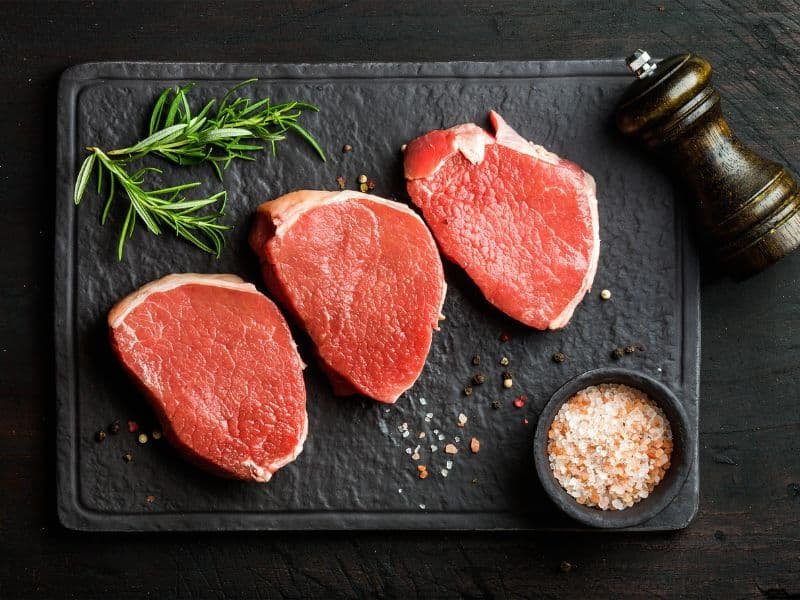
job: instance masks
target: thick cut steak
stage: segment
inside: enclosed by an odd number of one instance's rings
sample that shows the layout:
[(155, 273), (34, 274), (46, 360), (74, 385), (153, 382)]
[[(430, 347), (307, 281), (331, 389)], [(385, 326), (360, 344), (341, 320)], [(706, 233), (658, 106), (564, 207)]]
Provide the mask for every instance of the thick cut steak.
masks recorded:
[(537, 329), (557, 329), (566, 325), (577, 305), (591, 286), (597, 266), (599, 251), (599, 230), (594, 179), (578, 166), (522, 138), (494, 111), (489, 116), (495, 129), (494, 136), (474, 124), (460, 125), (447, 130), (432, 131), (410, 142), (406, 150), (404, 162), (408, 191), (414, 203), (420, 207), (444, 254), (466, 271), (490, 302), (513, 318)]
[(301, 453), (307, 433), (306, 393), (302, 373), (304, 366), (298, 354), (287, 323), (275, 305), (252, 285), (233, 275), (176, 274), (151, 282), (122, 300), (110, 311), (108, 318), (112, 347), (125, 368), (146, 393), (160, 420), (166, 437), (190, 460), (220, 475), (264, 482), (278, 469), (295, 459)]
[(437, 328), (445, 293), (442, 263), (432, 236), (419, 216), (406, 206), (374, 196), (351, 191), (333, 192), (303, 190), (288, 194), (263, 204), (258, 208), (250, 239), (251, 246), (260, 259), (267, 287), (309, 335), (337, 395), (362, 394), (386, 403), (392, 403), (416, 381), (424, 365), (432, 341), (432, 330)]

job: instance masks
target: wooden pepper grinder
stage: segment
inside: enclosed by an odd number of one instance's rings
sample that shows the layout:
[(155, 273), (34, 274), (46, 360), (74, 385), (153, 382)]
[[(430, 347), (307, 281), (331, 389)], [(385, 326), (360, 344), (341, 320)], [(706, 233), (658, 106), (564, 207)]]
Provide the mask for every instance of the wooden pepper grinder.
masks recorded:
[(625, 134), (637, 137), (666, 161), (693, 197), (705, 242), (727, 272), (738, 279), (757, 273), (800, 246), (800, 191), (795, 180), (781, 165), (765, 159), (742, 144), (733, 133), (721, 112), (719, 93), (709, 84), (712, 72), (708, 61), (691, 54), (679, 54), (653, 64), (645, 51), (639, 50), (625, 61), (638, 79), (626, 91), (617, 108), (616, 119), (618, 128)]

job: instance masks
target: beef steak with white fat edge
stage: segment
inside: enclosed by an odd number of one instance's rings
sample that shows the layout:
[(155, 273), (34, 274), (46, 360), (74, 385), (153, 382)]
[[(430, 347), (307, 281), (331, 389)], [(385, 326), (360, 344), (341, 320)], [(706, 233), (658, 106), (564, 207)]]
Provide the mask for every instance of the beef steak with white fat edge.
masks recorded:
[(437, 328), (446, 288), (441, 260), (433, 238), (421, 218), (405, 205), (371, 195), (351, 191), (333, 192), (302, 190), (285, 195), (259, 206), (250, 236), (250, 245), (261, 261), (264, 279), (270, 291), (308, 334), (337, 395), (363, 394), (381, 402), (392, 403), (417, 380), (431, 346), (432, 331)]
[(191, 461), (220, 475), (264, 482), (269, 480), (275, 471), (295, 459), (301, 453), (307, 433), (306, 392), (302, 374), (303, 366), (285, 320), (275, 305), (252, 285), (233, 275), (174, 274), (149, 283), (117, 303), (109, 313), (108, 320), (112, 347), (125, 368), (146, 393), (160, 420), (165, 436)]
[(566, 325), (575, 308), (590, 288), (596, 271), (599, 253), (599, 229), (594, 179), (577, 165), (523, 139), (493, 110), (489, 116), (495, 130), (494, 136), (475, 124), (463, 124), (447, 130), (432, 131), (408, 143), (404, 160), (407, 188), (413, 202), (420, 207), (444, 254), (464, 269), (492, 304), (515, 319), (537, 329), (557, 329)]

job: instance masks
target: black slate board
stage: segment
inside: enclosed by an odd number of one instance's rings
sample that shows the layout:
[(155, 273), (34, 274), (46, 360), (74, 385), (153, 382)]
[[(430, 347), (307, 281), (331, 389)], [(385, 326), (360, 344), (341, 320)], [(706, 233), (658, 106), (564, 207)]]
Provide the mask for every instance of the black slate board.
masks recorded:
[[(531, 451), (536, 416), (552, 392), (566, 380), (586, 370), (611, 364), (610, 349), (621, 343), (645, 344), (646, 352), (625, 357), (620, 364), (656, 376), (682, 398), (694, 428), (698, 426), (699, 282), (697, 257), (688, 240), (682, 208), (666, 178), (615, 132), (610, 117), (617, 97), (629, 83), (622, 61), (560, 62), (306, 65), (163, 63), (96, 63), (74, 66), (63, 75), (59, 92), (55, 312), (58, 406), (58, 512), (65, 527), (82, 530), (457, 529), (580, 529), (548, 502), (537, 481)], [(258, 268), (245, 243), (250, 215), (260, 202), (297, 188), (336, 189), (336, 175), (343, 175), (352, 187), (362, 171), (378, 181), (377, 194), (406, 201), (399, 146), (422, 132), (467, 121), (485, 123), (489, 108), (497, 109), (519, 133), (584, 166), (597, 180), (601, 225), (601, 257), (595, 285), (565, 330), (545, 333), (526, 329), (491, 308), (457, 267), (445, 265), (449, 288), (442, 331), (437, 334), (424, 372), (415, 386), (391, 408), (362, 398), (334, 398), (316, 366), (306, 369), (310, 434), (303, 454), (266, 485), (220, 480), (188, 465), (163, 441), (139, 446), (124, 424), (134, 418), (147, 432), (155, 426), (151, 412), (109, 353), (104, 317), (116, 300), (141, 285), (170, 272), (233, 272), (258, 283)], [(152, 103), (163, 87), (197, 81), (196, 99), (213, 98), (234, 83), (253, 76), (261, 78), (251, 93), (278, 101), (301, 98), (321, 105), (322, 111), (303, 120), (330, 154), (324, 165), (297, 138), (281, 143), (276, 157), (265, 154), (255, 162), (236, 164), (227, 172), (224, 184), (229, 193), (228, 222), (236, 225), (219, 261), (168, 235), (157, 239), (138, 228), (120, 264), (113, 254), (120, 215), (114, 210), (108, 226), (98, 226), (101, 199), (91, 192), (77, 211), (70, 201), (84, 146), (121, 147), (141, 138)], [(666, 530), (686, 527), (698, 508), (698, 475), (696, 461), (682, 492), (664, 512), (635, 530)], [(429, 445), (435, 428), (447, 435), (438, 452), (420, 451), (432, 475), (421, 481), (405, 448), (416, 445), (417, 432), (426, 431)], [(165, 182), (201, 179), (208, 193), (221, 188), (208, 168), (179, 169), (167, 166)], [(476, 369), (469, 362), (477, 352), (490, 381), (468, 399), (460, 391)], [(516, 381), (511, 391), (501, 389), (498, 359), (509, 356)], [(124, 431), (100, 444), (93, 441), (95, 430), (121, 419)], [(440, 449), (460, 435), (458, 456), (447, 457)], [(466, 449), (471, 436), (481, 439), (481, 452), (474, 456)], [(523, 409), (515, 408), (510, 401), (523, 392), (530, 400)], [(562, 349), (569, 359), (558, 366), (549, 357)], [(595, 292), (610, 288), (614, 299), (602, 303)], [(470, 418), (464, 430), (455, 426), (460, 411)], [(455, 462), (446, 479), (439, 474), (449, 457)], [(398, 428), (404, 422), (412, 433), (404, 440)], [(300, 334), (301, 353), (309, 357), (307, 342)], [(339, 152), (345, 142), (355, 146), (351, 154)], [(502, 409), (491, 409), (493, 399), (502, 399)], [(133, 452), (133, 463), (121, 460), (126, 451)]]

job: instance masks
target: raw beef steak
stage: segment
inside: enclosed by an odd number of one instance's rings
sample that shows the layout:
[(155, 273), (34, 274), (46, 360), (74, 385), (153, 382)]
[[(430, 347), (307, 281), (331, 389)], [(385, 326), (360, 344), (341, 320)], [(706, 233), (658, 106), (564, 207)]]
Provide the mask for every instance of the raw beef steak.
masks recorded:
[(490, 302), (513, 318), (537, 329), (557, 329), (566, 325), (577, 305), (591, 286), (597, 266), (599, 251), (599, 230), (594, 179), (578, 166), (522, 138), (493, 110), (489, 115), (496, 132), (493, 136), (475, 124), (463, 124), (447, 130), (432, 131), (410, 142), (406, 150), (404, 162), (408, 191), (414, 203), (420, 207), (444, 254), (466, 271)]
[(288, 194), (259, 206), (250, 236), (251, 246), (260, 259), (266, 285), (309, 335), (337, 395), (361, 394), (391, 404), (416, 381), (424, 365), (431, 343), (433, 329), (437, 329), (445, 292), (442, 264), (434, 240), (422, 220), (407, 206), (370, 195), (351, 191), (333, 192), (303, 190)]
[(285, 320), (275, 305), (252, 285), (233, 275), (178, 274), (153, 281), (119, 302), (108, 315), (112, 347), (126, 369), (146, 393), (159, 418), (166, 437), (190, 460), (221, 475), (264, 482), (268, 481), (276, 470), (295, 459), (301, 453), (307, 433), (306, 393), (302, 374), (303, 366)]

